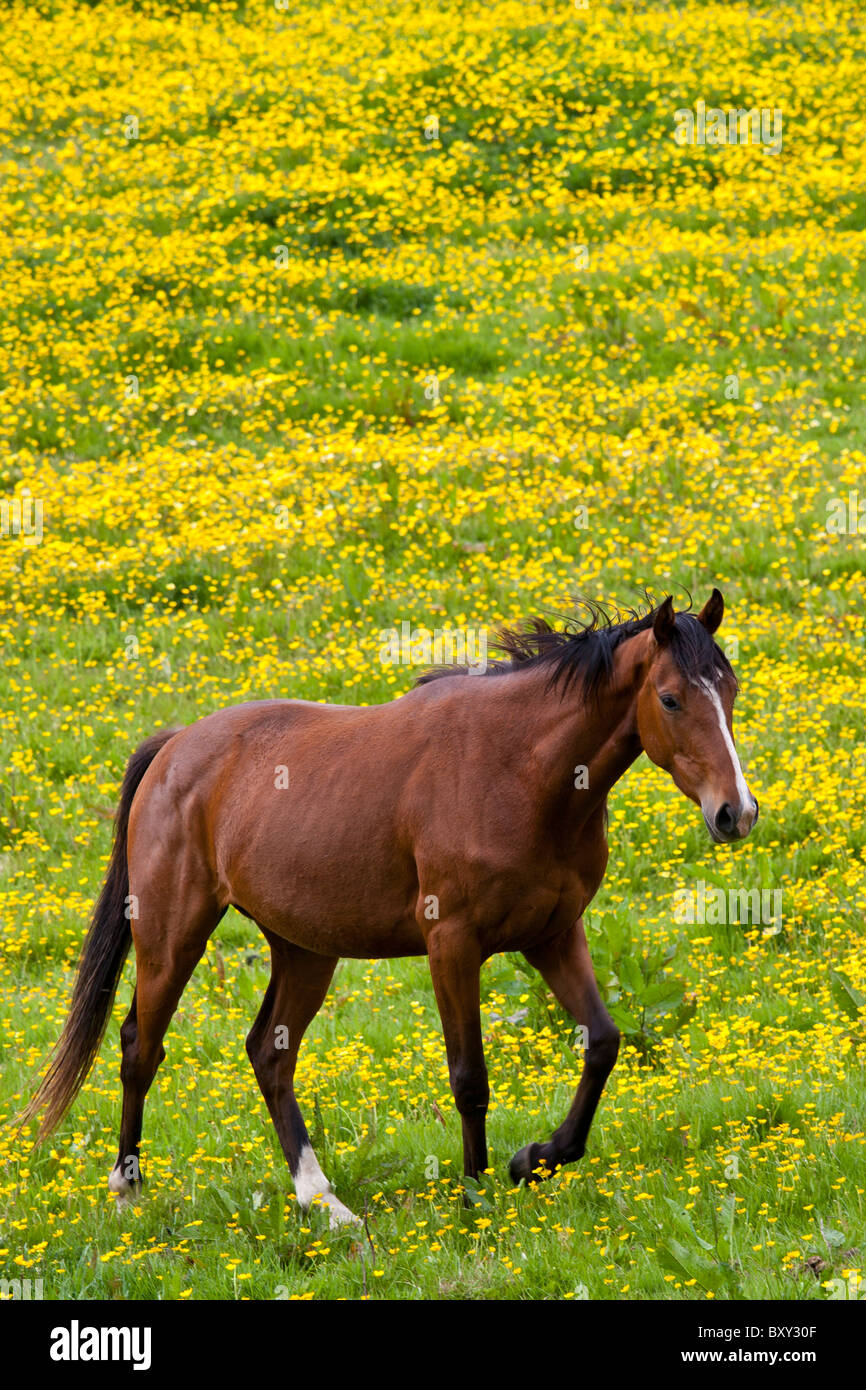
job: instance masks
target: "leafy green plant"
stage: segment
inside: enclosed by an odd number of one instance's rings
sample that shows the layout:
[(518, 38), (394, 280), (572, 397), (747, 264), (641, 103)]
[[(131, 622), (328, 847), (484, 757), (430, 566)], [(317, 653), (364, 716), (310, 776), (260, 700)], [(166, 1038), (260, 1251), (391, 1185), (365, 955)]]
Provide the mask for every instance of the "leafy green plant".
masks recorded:
[(685, 1000), (685, 984), (667, 969), (676, 954), (676, 944), (658, 947), (647, 953), (638, 954), (627, 921), (608, 913), (592, 933), (591, 952), (599, 986), (611, 1015), (624, 1037), (646, 1061), (652, 1061), (662, 1040), (685, 1027), (696, 1012), (696, 1004)]
[(856, 988), (842, 971), (832, 970), (829, 973), (831, 984), (831, 993), (834, 1003), (849, 1017), (862, 1025), (863, 1021), (862, 1012), (866, 1005), (866, 994)]
[[(623, 1036), (647, 1063), (654, 1060), (662, 1040), (684, 1029), (696, 1012), (696, 1004), (685, 1000), (685, 984), (667, 969), (678, 951), (674, 944), (643, 953), (634, 945), (628, 923), (611, 914), (591, 931), (590, 948), (596, 978), (607, 1007)], [(556, 1003), (541, 976), (517, 953), (508, 953), (509, 978), (496, 981), (496, 990), (515, 999), (515, 1011), (507, 1017), (509, 1022), (524, 1023), (535, 1030), (548, 1028), (560, 1043), (581, 1054), (583, 1047), (578, 1024)], [(526, 1001), (519, 1008), (517, 1000)]]
[(708, 1241), (699, 1236), (694, 1227), (691, 1215), (676, 1199), (665, 1196), (664, 1200), (670, 1212), (674, 1227), (682, 1239), (668, 1235), (659, 1247), (658, 1256), (660, 1264), (687, 1284), (693, 1281), (709, 1292), (731, 1299), (742, 1297), (739, 1274), (734, 1255), (734, 1242), (733, 1229), (736, 1199), (732, 1194), (724, 1198), (721, 1205), (721, 1221), (713, 1205), (713, 1241)]

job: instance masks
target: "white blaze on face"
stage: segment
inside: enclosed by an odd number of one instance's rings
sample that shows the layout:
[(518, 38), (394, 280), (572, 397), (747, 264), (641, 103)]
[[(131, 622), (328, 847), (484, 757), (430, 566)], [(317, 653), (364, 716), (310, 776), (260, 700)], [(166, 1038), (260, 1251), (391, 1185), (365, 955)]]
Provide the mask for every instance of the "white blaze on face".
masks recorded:
[(710, 682), (701, 680), (699, 685), (713, 705), (726, 748), (731, 759), (739, 801), (739, 807), (735, 808), (741, 815), (749, 806), (754, 804), (754, 799), (745, 780), (737, 752), (727, 722), (719, 694)]
[(297, 1172), (293, 1175), (298, 1201), (303, 1210), (309, 1209), (315, 1199), (329, 1208), (329, 1225), (332, 1230), (349, 1223), (360, 1224), (358, 1217), (342, 1204), (333, 1192), (328, 1181), (320, 1167), (313, 1149), (308, 1143), (301, 1151)]

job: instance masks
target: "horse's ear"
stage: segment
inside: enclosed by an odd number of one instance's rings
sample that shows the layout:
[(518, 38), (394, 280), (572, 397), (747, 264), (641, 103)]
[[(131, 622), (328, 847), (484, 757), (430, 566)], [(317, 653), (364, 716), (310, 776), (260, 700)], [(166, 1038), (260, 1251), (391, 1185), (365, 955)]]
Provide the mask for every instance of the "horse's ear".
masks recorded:
[(672, 596), (668, 596), (658, 610), (656, 614), (653, 626), (653, 632), (656, 643), (662, 648), (668, 645), (673, 635), (675, 624), (675, 614)]
[(720, 591), (715, 587), (710, 597), (699, 614), (698, 619), (711, 635), (715, 633), (719, 627), (724, 613), (724, 600)]

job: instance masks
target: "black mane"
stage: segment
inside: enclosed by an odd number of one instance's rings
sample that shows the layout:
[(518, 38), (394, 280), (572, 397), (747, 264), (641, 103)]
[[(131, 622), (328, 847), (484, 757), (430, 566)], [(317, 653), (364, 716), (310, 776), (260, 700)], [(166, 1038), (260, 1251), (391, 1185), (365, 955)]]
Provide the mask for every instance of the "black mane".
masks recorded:
[[(564, 695), (574, 682), (579, 681), (586, 699), (596, 701), (612, 675), (614, 653), (620, 645), (631, 637), (652, 627), (661, 603), (642, 611), (631, 608), (611, 614), (599, 603), (591, 600), (578, 600), (590, 615), (585, 623), (576, 617), (565, 619), (562, 627), (555, 628), (543, 618), (534, 617), (519, 629), (501, 628), (492, 646), (507, 658), (490, 661), (482, 674), (495, 677), (533, 668), (549, 668), (549, 688), (559, 685)], [(678, 669), (691, 678), (713, 681), (721, 673), (736, 681), (733, 671), (724, 653), (691, 609), (689, 598), (689, 609), (676, 614), (674, 630), (669, 649)], [(439, 679), (467, 675), (469, 667), (446, 665), (425, 671), (415, 682), (416, 687)]]

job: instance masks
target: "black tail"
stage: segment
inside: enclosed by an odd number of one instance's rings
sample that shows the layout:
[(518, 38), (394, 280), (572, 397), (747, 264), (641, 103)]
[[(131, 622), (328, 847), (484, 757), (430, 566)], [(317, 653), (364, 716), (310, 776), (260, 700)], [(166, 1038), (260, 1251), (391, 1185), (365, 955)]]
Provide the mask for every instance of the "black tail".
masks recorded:
[(91, 1068), (105, 1032), (122, 969), (131, 944), (128, 902), (127, 830), (131, 805), (144, 774), (160, 750), (178, 731), (166, 730), (149, 737), (131, 756), (123, 780), (116, 818), (114, 843), (105, 882), (84, 943), (73, 992), (70, 1012), (40, 1087), (19, 1118), (22, 1125), (44, 1111), (36, 1143), (50, 1134), (70, 1107)]

